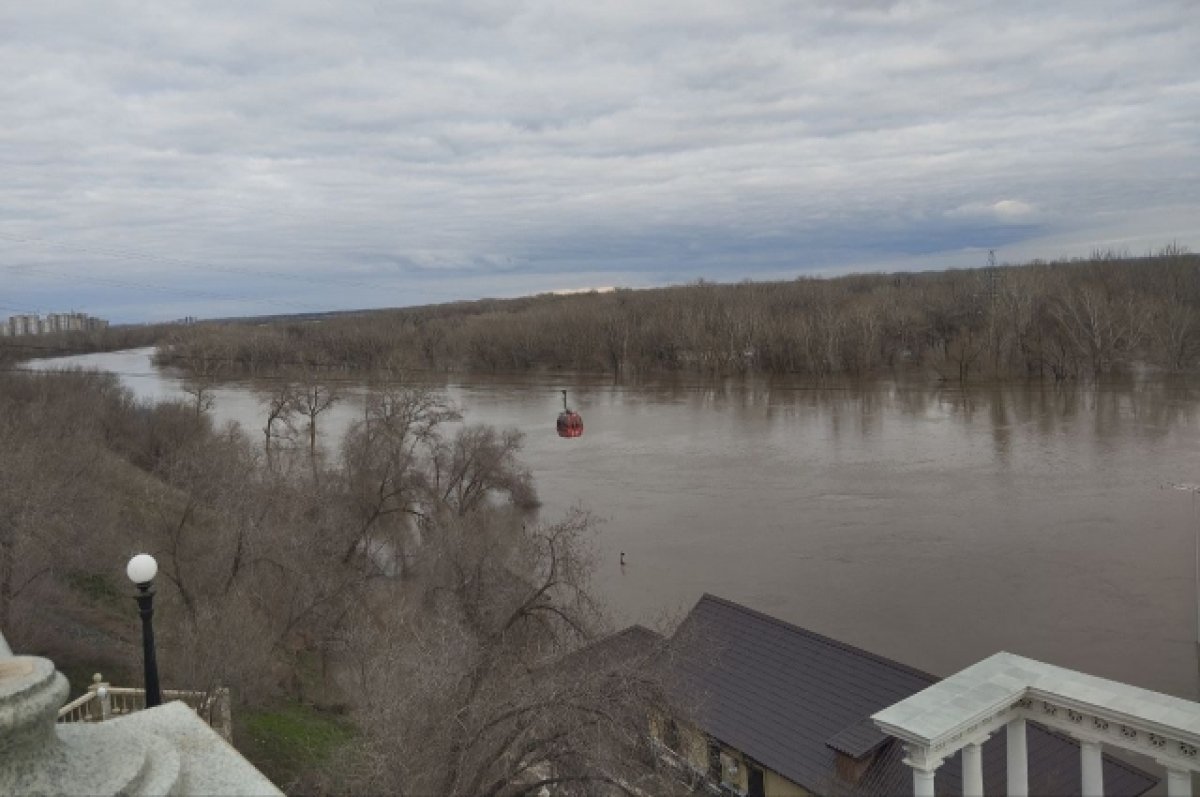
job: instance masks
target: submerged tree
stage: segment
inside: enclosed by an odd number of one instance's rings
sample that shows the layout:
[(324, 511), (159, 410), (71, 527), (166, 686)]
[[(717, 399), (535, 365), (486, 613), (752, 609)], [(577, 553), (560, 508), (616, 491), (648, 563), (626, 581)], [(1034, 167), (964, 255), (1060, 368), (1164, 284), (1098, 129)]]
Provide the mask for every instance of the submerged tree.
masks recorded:
[(292, 406), (295, 412), (306, 419), (310, 456), (315, 460), (317, 452), (317, 421), (319, 416), (331, 408), (342, 398), (332, 384), (321, 379), (314, 373), (309, 372), (295, 388), (292, 400)]
[(269, 465), (271, 462), (273, 443), (278, 440), (288, 440), (295, 431), (292, 419), (297, 410), (297, 396), (293, 384), (287, 380), (281, 380), (262, 395), (261, 401), (265, 405), (266, 417), (263, 429), (264, 439), (264, 449)]
[(216, 389), (224, 377), (227, 365), (224, 361), (201, 352), (188, 357), (179, 363), (186, 375), (182, 385), (183, 391), (191, 397), (194, 413), (198, 417), (214, 407)]

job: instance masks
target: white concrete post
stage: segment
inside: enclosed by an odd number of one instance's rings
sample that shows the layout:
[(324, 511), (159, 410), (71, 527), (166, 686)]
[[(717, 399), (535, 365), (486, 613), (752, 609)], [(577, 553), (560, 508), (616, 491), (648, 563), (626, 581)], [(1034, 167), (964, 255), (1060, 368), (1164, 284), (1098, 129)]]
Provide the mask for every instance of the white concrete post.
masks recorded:
[(963, 797), (983, 797), (982, 754), (981, 744), (971, 743), (964, 746), (962, 749)]
[(1192, 779), (1190, 771), (1167, 768), (1167, 785), (1169, 797), (1191, 797), (1192, 793)]
[(100, 721), (110, 719), (110, 708), (108, 692), (108, 684), (104, 682), (101, 674), (96, 672), (93, 676), (93, 683), (88, 686), (88, 691), (93, 694), (93, 698), (88, 704), (88, 713), (90, 721)]
[(225, 687), (221, 687), (216, 690), (216, 701), (212, 708), (212, 726), (228, 743), (233, 744), (232, 733), (231, 700), (229, 689)]
[(1103, 797), (1103, 772), (1102, 745), (1096, 742), (1080, 741), (1082, 776), (1082, 797)]
[(1026, 740), (1026, 720), (1022, 718), (1016, 718), (1007, 723), (1007, 794), (1011, 797), (1028, 797), (1028, 764)]
[(914, 797), (935, 797), (935, 770), (926, 770), (912, 767), (914, 783)]
[(97, 696), (100, 706), (101, 720), (106, 720), (110, 719), (112, 715), (111, 706), (111, 697), (107, 685), (102, 685), (97, 691)]

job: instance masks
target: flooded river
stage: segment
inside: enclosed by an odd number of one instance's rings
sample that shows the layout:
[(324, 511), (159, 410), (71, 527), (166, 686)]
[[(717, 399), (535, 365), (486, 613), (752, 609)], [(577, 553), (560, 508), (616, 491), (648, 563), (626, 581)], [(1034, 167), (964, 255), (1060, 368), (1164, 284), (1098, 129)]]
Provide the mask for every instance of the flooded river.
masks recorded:
[[(550, 521), (576, 503), (605, 519), (598, 532), (596, 587), (622, 623), (683, 614), (704, 591), (716, 594), (941, 676), (1003, 649), (1189, 698), (1197, 695), (1196, 495), (1163, 485), (1200, 481), (1200, 390), (1162, 381), (1132, 382), (1095, 387), (1018, 386), (960, 389), (923, 383), (819, 388), (807, 383), (685, 380), (619, 385), (600, 379), (451, 376), (444, 387), (470, 421), (517, 427), (526, 433), (526, 455)], [(44, 361), (38, 366), (72, 364), (114, 371), (141, 398), (181, 397), (180, 380), (151, 366), (149, 349)], [(250, 383), (218, 390), (214, 414), (218, 422), (235, 419), (256, 435), (264, 414)], [(560, 388), (568, 388), (587, 425), (584, 437), (565, 441), (553, 433)], [(362, 412), (362, 390), (353, 391), (321, 431), (329, 442)]]

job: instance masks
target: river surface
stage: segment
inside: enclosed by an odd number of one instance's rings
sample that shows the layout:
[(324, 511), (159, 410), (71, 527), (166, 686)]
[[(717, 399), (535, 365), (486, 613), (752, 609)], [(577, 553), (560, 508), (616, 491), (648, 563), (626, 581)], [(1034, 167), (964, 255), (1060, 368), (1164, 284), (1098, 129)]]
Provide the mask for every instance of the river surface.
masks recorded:
[[(1200, 481), (1200, 389), (1160, 380), (1135, 380), (1096, 387), (1014, 386), (961, 389), (920, 382), (828, 387), (789, 381), (653, 381), (624, 386), (600, 378), (452, 375), (442, 384), (470, 421), (515, 427), (526, 433), (524, 459), (534, 473), (547, 522), (578, 504), (604, 519), (596, 534), (596, 588), (621, 624), (682, 616), (704, 591), (725, 597), (793, 623), (939, 675), (947, 675), (1000, 649), (1185, 697), (1197, 695), (1196, 495), (1168, 485)], [(36, 367), (77, 365), (114, 371), (138, 397), (157, 400), (183, 397), (179, 376), (152, 366), (149, 349), (41, 361)], [(213, 413), (217, 422), (237, 421), (259, 437), (264, 414), (252, 382), (219, 389)], [(567, 388), (587, 427), (584, 437), (565, 441), (553, 433), (560, 388)], [(363, 412), (359, 387), (319, 427), (328, 446)]]

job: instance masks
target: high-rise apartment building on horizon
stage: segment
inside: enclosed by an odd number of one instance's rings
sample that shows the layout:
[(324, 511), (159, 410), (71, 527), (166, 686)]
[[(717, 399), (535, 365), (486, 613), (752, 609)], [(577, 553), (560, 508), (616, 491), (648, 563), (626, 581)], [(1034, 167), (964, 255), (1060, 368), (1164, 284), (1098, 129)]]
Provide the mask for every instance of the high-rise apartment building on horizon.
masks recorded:
[(12, 316), (0, 324), (0, 337), (10, 337), (51, 334), (74, 331), (92, 331), (105, 328), (110, 324), (107, 320), (93, 317), (83, 313), (71, 312), (73, 313), (52, 313), (43, 318), (37, 314), (21, 314)]

